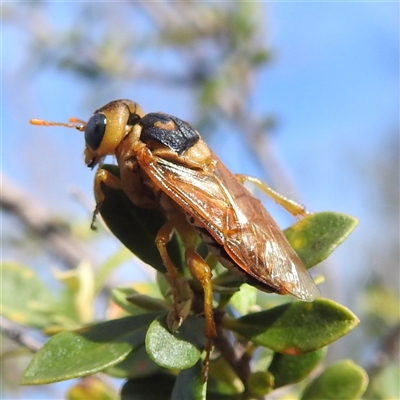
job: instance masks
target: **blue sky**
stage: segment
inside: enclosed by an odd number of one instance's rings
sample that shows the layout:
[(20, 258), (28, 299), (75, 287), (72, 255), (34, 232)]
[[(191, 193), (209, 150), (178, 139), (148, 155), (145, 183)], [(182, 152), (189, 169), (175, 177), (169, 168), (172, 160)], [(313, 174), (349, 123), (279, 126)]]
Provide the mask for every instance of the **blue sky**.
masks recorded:
[[(364, 265), (357, 254), (365, 240), (381, 230), (383, 226), (370, 201), (376, 184), (368, 174), (376, 161), (385, 159), (385, 143), (391, 132), (398, 132), (399, 116), (399, 2), (285, 2), (265, 3), (265, 31), (273, 53), (273, 62), (258, 73), (252, 101), (256, 112), (269, 112), (277, 118), (278, 124), (272, 140), (276, 155), (296, 189), (295, 195), (313, 211), (333, 210), (347, 213), (360, 218), (360, 226), (334, 255), (336, 269), (333, 273), (337, 291), (335, 300), (351, 305), (357, 301), (357, 293), (351, 290), (357, 278), (370, 276), (373, 268), (384, 268), (379, 265)], [(82, 93), (87, 86), (73, 76), (53, 70), (46, 70), (37, 75), (29, 75), (21, 66), (26, 60), (24, 31), (4, 24), (3, 29), (2, 50), (2, 169), (4, 174), (31, 192), (51, 210), (71, 217), (90, 218), (67, 191), (74, 186), (91, 198), (93, 173), (84, 166), (82, 158), (83, 139), (76, 131), (59, 128), (42, 128), (28, 126), (28, 119), (35, 117), (64, 122), (70, 116), (88, 118), (92, 111), (84, 105)], [(142, 104), (146, 111), (162, 110), (190, 120), (188, 93), (178, 89), (169, 94), (157, 93), (157, 89), (134, 84), (125, 87), (112, 98), (130, 98)], [(246, 173), (267, 178), (257, 167), (244, 145), (245, 138), (229, 137), (227, 132), (221, 132), (221, 136), (213, 138), (210, 144), (233, 171)], [(58, 26), (67, 26), (72, 23), (78, 3), (54, 3), (47, 6), (52, 23)], [(388, 208), (399, 204), (387, 204)]]
[[(253, 102), (255, 112), (271, 112), (277, 119), (278, 123), (273, 142), (278, 157), (298, 191), (299, 196), (312, 211), (329, 209), (347, 212), (361, 218), (368, 210), (360, 195), (361, 176), (363, 167), (379, 149), (386, 135), (398, 126), (399, 92), (399, 43), (398, 2), (272, 2), (264, 5), (266, 15), (265, 33), (269, 38), (274, 61), (258, 73)], [(25, 31), (4, 25), (2, 57), (3, 76), (2, 131), (2, 167), (5, 174), (30, 190), (50, 207), (79, 212), (79, 208), (68, 195), (67, 189), (75, 185), (90, 197), (92, 173), (83, 166), (81, 156), (83, 145), (78, 133), (60, 128), (40, 128), (28, 126), (27, 121), (33, 116), (54, 120), (64, 121), (71, 115), (86, 118), (93, 111), (83, 106), (82, 93), (85, 88), (83, 82), (68, 74), (48, 69), (32, 77), (22, 66), (27, 60), (23, 45), (26, 41)], [(164, 92), (157, 96), (154, 88), (134, 90), (129, 86), (114, 96), (118, 98), (135, 98), (149, 111), (162, 110), (190, 119), (186, 92), (181, 90), (174, 91), (174, 102)], [(259, 174), (251, 159), (242, 162), (243, 138), (228, 138), (223, 134), (211, 144), (234, 171)], [(47, 8), (52, 24), (67, 27), (73, 20), (78, 3), (53, 3)]]
[[(255, 112), (271, 112), (277, 119), (278, 123), (273, 142), (277, 156), (297, 190), (296, 194), (310, 209), (318, 211), (331, 209), (349, 213), (361, 218), (368, 215), (368, 206), (361, 198), (366, 195), (360, 186), (369, 182), (360, 182), (364, 163), (369, 163), (389, 131), (396, 129), (398, 122), (399, 94), (398, 66), (399, 60), (399, 42), (398, 3), (380, 2), (272, 2), (264, 5), (266, 16), (265, 32), (271, 47), (274, 61), (258, 73), (253, 101)], [(40, 128), (28, 126), (27, 121), (32, 117), (41, 117), (64, 122), (70, 115), (87, 118), (93, 110), (83, 107), (82, 93), (85, 87), (81, 81), (68, 74), (48, 69), (36, 75), (26, 75), (26, 67), (22, 67), (27, 60), (23, 45), (26, 41), (25, 31), (4, 25), (3, 30), (3, 42), (2, 167), (5, 174), (34, 193), (45, 204), (55, 210), (83, 215), (82, 210), (68, 194), (68, 188), (77, 187), (90, 197), (93, 174), (83, 166), (81, 155), (84, 142), (78, 133), (60, 128)], [(173, 102), (164, 92), (156, 97), (156, 89), (133, 86), (134, 90), (130, 86), (115, 94), (116, 98), (135, 98), (147, 111), (162, 110), (190, 119), (186, 91), (175, 90)], [(243, 138), (228, 137), (223, 133), (210, 143), (233, 171), (260, 175), (257, 166), (250, 158), (243, 163)], [(53, 25), (69, 27), (76, 13), (70, 3), (53, 4), (46, 7)]]

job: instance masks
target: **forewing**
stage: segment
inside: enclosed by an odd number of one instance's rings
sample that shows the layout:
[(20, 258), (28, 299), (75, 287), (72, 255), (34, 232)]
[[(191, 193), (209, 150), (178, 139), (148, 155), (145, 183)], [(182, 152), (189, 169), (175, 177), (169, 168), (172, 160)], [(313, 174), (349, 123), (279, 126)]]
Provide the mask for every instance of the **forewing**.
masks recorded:
[(279, 294), (290, 294), (304, 301), (311, 301), (320, 294), (311, 276), (284, 236), (282, 232), (258, 199), (254, 198), (247, 190), (221, 162), (215, 157), (217, 164), (215, 169), (210, 172), (187, 168), (159, 157), (153, 157), (149, 159), (139, 157), (138, 161), (155, 184), (167, 194), (210, 233), (218, 243), (222, 245), (235, 264), (259, 283), (258, 287), (274, 288)]
[(150, 177), (154, 183), (176, 202), (186, 212), (194, 217), (199, 223), (205, 227), (216, 240), (219, 244), (224, 244), (226, 235), (229, 228), (229, 220), (233, 218), (227, 218), (233, 211), (230, 206), (230, 199), (217, 177), (214, 173), (206, 173), (203, 171), (187, 168), (159, 157), (154, 157), (150, 158), (145, 154), (137, 157), (140, 165)]
[[(261, 206), (255, 198), (247, 199), (246, 208), (249, 218), (242, 230), (230, 235), (227, 240), (226, 245), (232, 258), (251, 276), (268, 286), (272, 286), (281, 294), (290, 294), (304, 301), (313, 301), (319, 294), (319, 290), (313, 281), (312, 277), (275, 222), (262, 205)], [(236, 202), (234, 207), (241, 207)]]

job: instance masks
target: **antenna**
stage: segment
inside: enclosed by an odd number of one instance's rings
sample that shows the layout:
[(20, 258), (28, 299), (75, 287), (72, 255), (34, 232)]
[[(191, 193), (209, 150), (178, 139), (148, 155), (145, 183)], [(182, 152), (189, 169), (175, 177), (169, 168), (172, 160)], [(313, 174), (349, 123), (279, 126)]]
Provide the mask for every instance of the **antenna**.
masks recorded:
[(61, 126), (70, 128), (74, 128), (80, 131), (83, 131), (87, 123), (79, 119), (72, 117), (69, 119), (70, 123), (52, 122), (39, 119), (32, 119), (29, 121), (32, 125), (47, 126)]

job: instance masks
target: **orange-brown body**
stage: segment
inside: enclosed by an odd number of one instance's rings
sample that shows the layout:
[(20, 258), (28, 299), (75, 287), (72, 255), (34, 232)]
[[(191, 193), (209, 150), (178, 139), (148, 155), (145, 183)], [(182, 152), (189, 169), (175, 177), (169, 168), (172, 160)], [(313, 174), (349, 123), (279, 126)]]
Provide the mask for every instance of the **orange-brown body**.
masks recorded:
[[(179, 276), (165, 248), (175, 231), (179, 234), (185, 246), (187, 264), (193, 276), (200, 281), (204, 290), (204, 312), (206, 320), (205, 334), (208, 339), (206, 361), (207, 365), (213, 339), (216, 335), (212, 306), (212, 270), (196, 251), (198, 234), (206, 243), (210, 251), (216, 255), (222, 264), (251, 284), (264, 291), (282, 294), (290, 294), (303, 301), (313, 301), (319, 292), (311, 276), (266, 209), (243, 185), (244, 180), (252, 181), (278, 202), (295, 215), (305, 214), (304, 208), (275, 192), (258, 179), (232, 174), (202, 140), (198, 132), (187, 123), (175, 117), (160, 113), (144, 114), (137, 104), (128, 100), (119, 100), (107, 104), (96, 112), (87, 124), (72, 125), (85, 132), (86, 147), (85, 152), (85, 163), (92, 168), (108, 154), (115, 155), (120, 169), (120, 179), (100, 167), (96, 172), (95, 189), (97, 205), (95, 214), (99, 211), (104, 197), (100, 183), (123, 190), (132, 202), (139, 207), (160, 209), (169, 221), (160, 230), (155, 240), (168, 274), (176, 298)], [(179, 326), (181, 314), (175, 297), (175, 317)]]

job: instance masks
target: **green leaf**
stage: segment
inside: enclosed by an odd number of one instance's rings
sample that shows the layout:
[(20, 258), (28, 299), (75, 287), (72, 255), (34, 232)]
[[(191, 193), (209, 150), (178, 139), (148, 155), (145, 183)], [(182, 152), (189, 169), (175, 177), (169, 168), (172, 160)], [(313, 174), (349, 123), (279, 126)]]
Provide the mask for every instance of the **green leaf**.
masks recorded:
[(163, 367), (170, 369), (186, 369), (192, 367), (199, 359), (204, 348), (205, 341), (204, 334), (204, 319), (189, 315), (177, 332), (171, 333), (167, 326), (167, 317), (164, 315), (153, 321), (148, 330), (146, 337), (146, 346), (147, 352), (154, 362)]
[(95, 289), (96, 293), (100, 291), (104, 285), (111, 273), (122, 264), (127, 260), (132, 259), (132, 254), (126, 247), (122, 247), (114, 253), (103, 263), (97, 271), (95, 277)]
[(271, 392), (274, 386), (274, 378), (272, 374), (267, 371), (256, 371), (249, 376), (247, 383), (247, 387), (249, 392), (255, 396), (258, 397), (264, 396), (270, 392)]
[(167, 303), (162, 300), (138, 293), (134, 294), (134, 293), (131, 294), (127, 296), (127, 301), (145, 310), (150, 311), (165, 311), (170, 309), (170, 308)]
[(256, 305), (257, 295), (257, 289), (254, 287), (247, 284), (243, 284), (238, 292), (234, 293), (231, 299), (231, 303), (239, 313), (240, 315), (244, 315), (248, 313), (250, 309)]
[[(133, 204), (126, 195), (123, 190), (118, 190), (112, 189), (103, 184), (102, 191), (106, 195), (101, 207), (100, 212), (105, 222), (114, 235), (134, 254), (143, 261), (161, 272), (165, 273), (166, 271), (155, 243), (155, 237), (161, 227), (166, 223), (166, 219), (162, 213), (155, 209), (147, 209), (139, 207)], [(177, 268), (181, 267), (182, 263), (179, 246), (175, 236), (172, 241), (167, 246), (169, 255)], [(101, 168), (106, 170), (116, 176), (119, 176), (119, 168), (114, 165), (104, 164)]]
[(90, 375), (103, 370), (119, 363), (125, 359), (132, 350), (144, 344), (145, 337), (149, 324), (160, 314), (152, 313), (103, 322), (73, 331), (64, 331), (52, 337), (35, 355), (24, 372), (21, 382), (22, 385), (43, 384)]
[(115, 377), (120, 378), (129, 378), (131, 379), (136, 378), (140, 378), (148, 376), (160, 371), (161, 368), (150, 359), (148, 355), (144, 346), (142, 346), (130, 353), (126, 359), (120, 363), (106, 370), (107, 373)]
[(118, 400), (117, 393), (103, 382), (93, 377), (90, 377), (80, 381), (69, 389), (66, 398), (69, 400), (86, 400), (90, 399), (113, 400)]
[[(62, 330), (69, 330), (76, 329), (82, 326), (82, 324), (79, 320), (79, 314), (76, 305), (76, 296), (74, 292), (73, 292), (66, 284), (60, 294), (60, 296), (53, 319), (56, 326), (50, 327), (50, 330), (55, 328), (57, 333)], [(49, 335), (47, 326), (44, 332)]]
[(112, 290), (111, 295), (112, 300), (120, 307), (127, 312), (133, 315), (143, 314), (143, 309), (129, 302), (126, 298), (129, 295), (133, 294), (137, 294), (138, 292), (132, 288), (116, 288)]
[(262, 49), (260, 50), (256, 50), (251, 56), (250, 62), (255, 66), (259, 66), (259, 65), (267, 62), (270, 58), (270, 53), (266, 50)]
[(398, 359), (394, 359), (393, 361), (382, 368), (378, 373), (374, 373), (370, 383), (366, 392), (363, 397), (366, 399), (379, 399), (383, 400), (390, 399), (396, 399), (400, 398), (400, 383), (399, 379), (400, 373), (400, 364), (398, 363)]
[(234, 331), (256, 344), (267, 347), (277, 352), (292, 355), (298, 355), (314, 351), (331, 343), (344, 335), (354, 328), (360, 322), (350, 310), (330, 300), (320, 298), (311, 303), (307, 303), (298, 301), (278, 306), (272, 309), (247, 315), (237, 319), (224, 318), (223, 323), (224, 327)]
[[(69, 289), (71, 297), (70, 298), (73, 302), (79, 322), (79, 327), (86, 323), (90, 323), (93, 319), (94, 309), (94, 301), (95, 297), (94, 288), (94, 271), (92, 266), (90, 263), (83, 261), (77, 265), (77, 267), (71, 270), (65, 271), (56, 271), (55, 276), (57, 280), (64, 284), (67, 289)], [(66, 309), (69, 311), (72, 304), (67, 301)], [(74, 327), (66, 327), (66, 329), (71, 329), (76, 328), (76, 324)]]
[(175, 380), (174, 376), (163, 373), (159, 373), (146, 378), (128, 380), (123, 387), (121, 393), (121, 400), (170, 400), (172, 390)]
[(355, 228), (358, 223), (357, 219), (351, 216), (345, 214), (333, 212), (322, 212), (309, 215), (304, 218), (284, 231), (286, 237), (308, 269), (311, 267), (318, 264), (329, 256), (347, 237)]
[(224, 357), (218, 357), (211, 361), (209, 367), (209, 377), (208, 388), (209, 392), (217, 393), (223, 395), (237, 395), (243, 393), (245, 389), (244, 385), (242, 381), (238, 376), (231, 366)]
[(1, 296), (1, 312), (3, 316), (16, 323), (36, 328), (42, 329), (49, 325), (53, 322), (53, 315), (58, 302), (51, 294), (48, 289), (38, 278), (34, 270), (16, 263), (4, 263), (1, 267), (2, 295)]
[(113, 301), (126, 311), (134, 315), (141, 314), (145, 311), (164, 311), (170, 309), (170, 308), (163, 300), (152, 297), (138, 293), (135, 289), (131, 288), (118, 288), (112, 290), (112, 297)]
[(217, 293), (231, 297), (235, 293), (239, 291), (241, 286), (244, 282), (244, 281), (230, 271), (225, 269), (215, 277), (212, 279), (214, 293)]
[(381, 333), (388, 326), (396, 325), (400, 323), (400, 317), (399, 308), (400, 300), (398, 288), (394, 285), (390, 286), (382, 282), (375, 278), (370, 278), (366, 287), (365, 286), (360, 294), (360, 298), (359, 300), (366, 318), (368, 318), (369, 324), (373, 324), (378, 327)]
[(304, 391), (301, 398), (303, 400), (318, 400), (322, 399), (327, 400), (335, 400), (339, 399), (356, 400), (360, 398), (366, 389), (368, 382), (368, 377), (365, 371), (350, 360), (343, 360), (325, 369), (325, 371), (310, 384)]
[(274, 389), (290, 384), (293, 384), (306, 378), (311, 372), (321, 361), (324, 357), (327, 349), (323, 348), (316, 351), (308, 353), (303, 355), (295, 356), (278, 353), (275, 353), (272, 361), (268, 369), (268, 370), (274, 377)]
[(207, 385), (204, 381), (203, 374), (203, 364), (200, 359), (195, 365), (188, 369), (183, 370), (178, 374), (173, 390), (171, 397), (171, 400), (185, 400), (189, 399), (194, 400), (206, 400), (206, 393)]

